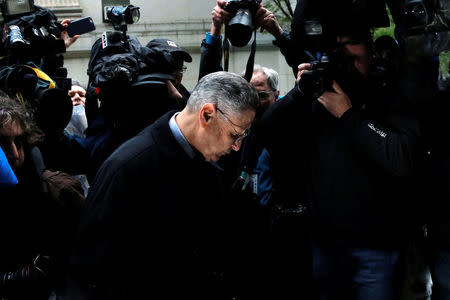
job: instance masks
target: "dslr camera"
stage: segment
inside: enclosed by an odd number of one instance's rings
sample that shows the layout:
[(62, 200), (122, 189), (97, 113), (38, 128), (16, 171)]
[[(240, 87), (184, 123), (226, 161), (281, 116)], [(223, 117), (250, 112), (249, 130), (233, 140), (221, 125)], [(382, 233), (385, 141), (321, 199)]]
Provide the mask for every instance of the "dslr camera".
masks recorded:
[(335, 40), (335, 36), (330, 34), (326, 34), (325, 26), (321, 20), (317, 18), (313, 18), (304, 22), (304, 26), (303, 30), (304, 34), (304, 41), (308, 50), (303, 51), (307, 60), (311, 65), (310, 69), (303, 74), (299, 84), (300, 90), (306, 95), (318, 98), (325, 90), (332, 90), (332, 83), (333, 79), (336, 79), (337, 69), (337, 59), (329, 55), (328, 53), (332, 53), (334, 43), (330, 42)]
[(227, 37), (232, 45), (236, 47), (242, 47), (248, 44), (251, 38), (251, 35), (254, 28), (253, 23), (253, 18), (256, 12), (260, 6), (261, 0), (230, 0), (224, 8), (228, 12), (232, 15), (232, 16), (229, 22), (226, 26), (226, 33)]
[(326, 91), (332, 91), (332, 85), (333, 79), (336, 79), (336, 66), (327, 54), (320, 55), (320, 59), (314, 59), (309, 62), (311, 65), (310, 69), (304, 73), (302, 75), (299, 85), (300, 90), (306, 95), (311, 96), (315, 99), (322, 95)]

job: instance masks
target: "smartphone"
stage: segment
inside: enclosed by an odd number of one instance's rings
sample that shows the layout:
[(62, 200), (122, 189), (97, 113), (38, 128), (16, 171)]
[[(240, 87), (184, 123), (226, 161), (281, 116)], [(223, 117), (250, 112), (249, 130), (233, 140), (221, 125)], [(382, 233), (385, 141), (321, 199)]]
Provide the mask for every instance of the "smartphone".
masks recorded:
[(76, 35), (80, 35), (94, 30), (96, 29), (95, 25), (91, 17), (87, 16), (89, 17), (86, 17), (71, 21), (72, 22), (68, 23), (67, 30), (69, 37), (72, 37)]

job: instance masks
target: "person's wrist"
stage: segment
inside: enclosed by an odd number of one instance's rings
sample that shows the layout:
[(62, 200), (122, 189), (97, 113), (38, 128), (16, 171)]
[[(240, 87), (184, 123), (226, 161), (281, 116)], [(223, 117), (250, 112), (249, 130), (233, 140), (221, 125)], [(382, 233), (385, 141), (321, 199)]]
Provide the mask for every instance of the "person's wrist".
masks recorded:
[(274, 32), (273, 36), (277, 39), (278, 39), (283, 36), (284, 30), (280, 27), (279, 26), (275, 32)]
[(213, 22), (211, 26), (210, 34), (214, 36), (221, 36), (222, 28), (222, 26), (216, 26)]
[(222, 36), (216, 36), (212, 35), (209, 31), (208, 33), (207, 31), (205, 40), (206, 44), (211, 45), (215, 45), (220, 46), (220, 45), (222, 41)]

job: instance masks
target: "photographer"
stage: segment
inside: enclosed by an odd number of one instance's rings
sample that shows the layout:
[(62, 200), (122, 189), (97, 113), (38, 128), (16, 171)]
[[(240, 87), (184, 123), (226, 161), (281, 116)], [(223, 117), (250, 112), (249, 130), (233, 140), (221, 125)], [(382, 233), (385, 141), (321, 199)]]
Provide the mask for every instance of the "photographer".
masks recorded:
[[(280, 196), (287, 201), (296, 202), (307, 198), (310, 211), (313, 248), (313, 286), (316, 299), (399, 299), (402, 279), (400, 252), (405, 248), (410, 230), (414, 223), (409, 212), (415, 199), (410, 185), (412, 181), (420, 149), (421, 138), (418, 123), (411, 111), (410, 106), (398, 91), (395, 81), (386, 86), (378, 85), (371, 74), (373, 49), (370, 29), (362, 24), (350, 24), (346, 26), (341, 23), (334, 26), (336, 39), (333, 51), (339, 67), (330, 76), (333, 83), (325, 84), (326, 90), (316, 98), (312, 95), (311, 86), (305, 83), (311, 63), (299, 64), (297, 86), (281, 101), (272, 105), (264, 115), (262, 122), (265, 145), (274, 163), (274, 178), (279, 184)], [(304, 146), (294, 148), (289, 143), (299, 136)]]
[[(217, 4), (212, 11), (211, 31), (206, 33), (206, 38), (202, 41), (201, 56), (199, 75), (199, 79), (205, 75), (223, 69), (221, 64), (222, 56), (222, 49), (221, 45), (222, 41), (222, 30), (224, 25), (228, 24), (232, 16), (225, 8), (228, 2), (225, 0), (217, 0)], [(284, 32), (279, 25), (273, 13), (261, 6), (256, 12), (252, 20), (255, 30), (259, 28), (261, 31), (266, 30), (272, 34), (276, 38)]]
[(192, 63), (192, 58), (190, 54), (181, 48), (173, 41), (166, 39), (152, 39), (146, 46), (147, 48), (156, 50), (157, 51), (167, 51), (172, 58), (172, 63), (174, 67), (172, 74), (175, 79), (173, 83), (174, 86), (182, 96), (179, 109), (183, 109), (185, 106), (190, 95), (189, 91), (186, 89), (182, 83), (183, 75), (188, 67), (184, 66), (184, 62)]
[[(3, 246), (0, 252), (0, 297), (10, 299), (48, 299), (51, 291), (55, 287), (66, 258), (69, 247), (69, 239), (76, 221), (80, 202), (68, 203), (71, 201), (84, 200), (81, 185), (75, 179), (71, 179), (67, 174), (50, 172), (53, 178), (48, 177), (37, 145), (42, 140), (42, 134), (32, 119), (32, 114), (24, 109), (20, 104), (4, 95), (0, 95), (0, 145), (4, 152), (10, 166), (18, 178), (18, 184), (7, 193), (2, 190), (1, 213), (0, 221), (4, 229), (2, 233), (2, 240)], [(55, 180), (64, 180), (63, 185), (59, 185)]]
[(450, 194), (449, 190), (450, 170), (450, 153), (448, 144), (446, 139), (450, 128), (447, 121), (447, 115), (450, 108), (449, 102), (450, 96), (450, 89), (447, 88), (439, 91), (433, 95), (432, 99), (425, 108), (426, 123), (424, 129), (428, 144), (428, 150), (430, 154), (428, 159), (429, 167), (424, 175), (424, 180), (426, 183), (424, 197), (429, 200), (426, 207), (427, 241), (427, 247), (428, 253), (427, 260), (431, 272), (432, 282), (432, 300), (446, 300), (450, 299), (450, 276), (449, 272), (450, 268)]

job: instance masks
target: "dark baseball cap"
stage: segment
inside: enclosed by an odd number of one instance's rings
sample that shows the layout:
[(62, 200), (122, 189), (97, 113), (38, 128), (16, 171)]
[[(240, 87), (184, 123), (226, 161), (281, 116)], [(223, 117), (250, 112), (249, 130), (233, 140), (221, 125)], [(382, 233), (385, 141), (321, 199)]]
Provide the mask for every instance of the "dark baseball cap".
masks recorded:
[(151, 49), (163, 49), (168, 51), (171, 53), (179, 53), (181, 58), (185, 61), (188, 62), (192, 62), (192, 58), (190, 54), (178, 46), (174, 41), (167, 39), (153, 39), (145, 46)]

